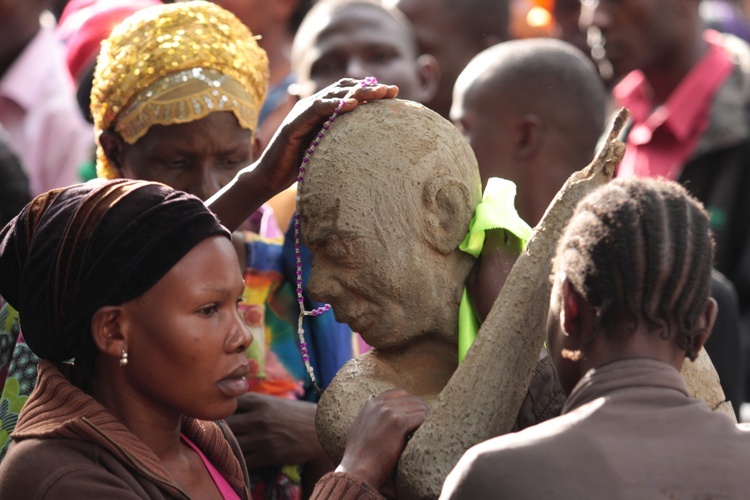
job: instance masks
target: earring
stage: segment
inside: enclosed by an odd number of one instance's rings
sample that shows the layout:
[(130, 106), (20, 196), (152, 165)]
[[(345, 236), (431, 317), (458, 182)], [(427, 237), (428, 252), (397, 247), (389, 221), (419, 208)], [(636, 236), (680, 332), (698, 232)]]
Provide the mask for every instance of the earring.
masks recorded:
[(119, 366), (124, 366), (128, 364), (128, 354), (126, 350), (122, 348), (121, 353), (121, 355), (119, 361)]
[(563, 348), (560, 353), (562, 358), (567, 359), (571, 361), (576, 362), (580, 361), (582, 354), (581, 350), (572, 350)]

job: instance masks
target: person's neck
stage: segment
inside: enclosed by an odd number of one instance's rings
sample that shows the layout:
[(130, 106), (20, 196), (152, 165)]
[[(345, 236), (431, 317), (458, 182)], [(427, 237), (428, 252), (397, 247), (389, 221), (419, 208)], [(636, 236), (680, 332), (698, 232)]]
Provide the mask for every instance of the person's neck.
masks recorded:
[(91, 382), (89, 394), (112, 413), (116, 418), (144, 443), (165, 463), (180, 455), (180, 435), (182, 416), (175, 414), (169, 414), (149, 406), (148, 402), (139, 397), (122, 384), (117, 383), (118, 376), (98, 377)]
[(24, 32), (14, 36), (0, 35), (0, 44), (4, 38), (9, 40), (4, 47), (0, 48), (0, 77), (5, 74), (35, 37), (41, 28), (38, 24), (30, 28)]
[(263, 35), (260, 44), (267, 54), (269, 62), (269, 82), (270, 86), (276, 85), (284, 80), (291, 71), (291, 63), (290, 58), (292, 42), (292, 38), (284, 31), (280, 30), (269, 30), (269, 32)]
[(590, 344), (586, 346), (584, 354), (581, 360), (581, 373), (585, 374), (588, 370), (600, 367), (618, 361), (641, 358), (651, 359), (667, 363), (680, 370), (685, 358), (685, 352), (680, 350), (673, 338), (663, 339), (659, 331), (646, 331), (646, 327), (640, 326), (624, 340), (614, 341), (603, 331), (598, 334)]
[(647, 68), (643, 68), (642, 71), (653, 92), (654, 104), (659, 105), (664, 103), (687, 75), (706, 53), (709, 49), (709, 45), (703, 37), (702, 30), (700, 30), (689, 45), (687, 45), (683, 51), (673, 54)]

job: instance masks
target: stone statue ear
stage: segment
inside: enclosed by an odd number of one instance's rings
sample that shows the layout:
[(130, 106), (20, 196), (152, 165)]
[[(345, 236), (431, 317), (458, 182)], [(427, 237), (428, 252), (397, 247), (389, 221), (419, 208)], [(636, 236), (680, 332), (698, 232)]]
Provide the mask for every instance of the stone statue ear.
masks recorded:
[(469, 187), (455, 178), (447, 177), (439, 177), (426, 183), (422, 192), (423, 203), (426, 213), (423, 234), (428, 244), (443, 254), (447, 254), (455, 250), (467, 234), (469, 221), (472, 215), (472, 207)]

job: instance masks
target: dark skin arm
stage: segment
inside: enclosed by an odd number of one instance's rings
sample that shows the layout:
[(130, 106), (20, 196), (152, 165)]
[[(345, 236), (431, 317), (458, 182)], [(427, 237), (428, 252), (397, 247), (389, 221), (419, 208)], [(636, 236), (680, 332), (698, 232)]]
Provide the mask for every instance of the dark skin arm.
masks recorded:
[(334, 111), (342, 99), (346, 100), (341, 113), (352, 111), (360, 104), (373, 100), (396, 97), (398, 90), (396, 86), (378, 85), (371, 87), (360, 87), (357, 80), (343, 79), (311, 96), (301, 100), (296, 104), (273, 137), (270, 143), (257, 161), (240, 171), (231, 182), (209, 199), (206, 203), (224, 225), (232, 231), (238, 228), (248, 217), (270, 198), (295, 183), (299, 165), (305, 149), (324, 122)]
[(480, 323), (484, 322), (503, 286), (520, 252), (520, 242), (516, 237), (502, 229), (486, 230), (484, 247), (471, 272), (466, 281), (467, 292), (474, 311)]
[[(243, 450), (249, 468), (281, 464), (304, 464), (315, 469), (318, 478), (333, 468), (319, 444), (314, 426), (315, 404), (302, 401), (285, 400), (277, 397), (257, 394), (248, 394), (240, 398), (237, 412), (226, 420)], [(429, 408), (423, 401), (400, 389), (392, 389), (368, 400), (348, 432), (344, 456), (336, 471), (349, 473), (379, 490), (392, 490), (391, 476), (406, 443), (406, 436), (417, 429), (425, 419)]]

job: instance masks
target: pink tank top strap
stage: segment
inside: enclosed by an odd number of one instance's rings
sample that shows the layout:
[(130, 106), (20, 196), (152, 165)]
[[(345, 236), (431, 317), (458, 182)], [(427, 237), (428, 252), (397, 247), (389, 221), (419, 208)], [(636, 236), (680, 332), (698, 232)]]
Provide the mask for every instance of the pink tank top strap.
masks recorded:
[(183, 434), (181, 434), (181, 439), (189, 446), (198, 453), (205, 466), (218, 489), (224, 500), (240, 500), (240, 498), (224, 477), (222, 475), (207, 458), (199, 448), (189, 439)]

